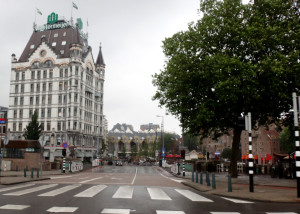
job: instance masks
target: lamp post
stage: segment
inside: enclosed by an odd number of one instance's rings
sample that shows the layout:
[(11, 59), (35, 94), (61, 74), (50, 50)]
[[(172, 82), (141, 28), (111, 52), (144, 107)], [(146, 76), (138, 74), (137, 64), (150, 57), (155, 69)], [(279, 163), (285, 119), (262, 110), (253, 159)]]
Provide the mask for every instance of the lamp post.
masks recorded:
[(161, 127), (161, 131), (162, 145), (162, 149), (163, 163), (164, 161), (165, 154), (164, 141), (164, 116), (156, 115), (157, 117), (161, 117), (162, 119)]
[(41, 157), (42, 161), (41, 166), (41, 177), (42, 175), (43, 166), (44, 158), (44, 147), (46, 142), (45, 138), (45, 134), (43, 131), (43, 135), (39, 141), (41, 146)]

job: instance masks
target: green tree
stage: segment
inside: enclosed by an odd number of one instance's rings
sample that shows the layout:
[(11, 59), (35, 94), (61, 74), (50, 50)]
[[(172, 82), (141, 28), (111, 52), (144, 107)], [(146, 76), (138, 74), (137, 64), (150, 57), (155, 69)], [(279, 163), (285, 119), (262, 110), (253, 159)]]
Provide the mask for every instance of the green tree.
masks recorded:
[(32, 116), (32, 119), (30, 123), (26, 126), (24, 136), (26, 140), (39, 140), (42, 131), (42, 127), (41, 125), (38, 121), (38, 116), (36, 110)]
[(186, 146), (190, 151), (195, 150), (197, 150), (200, 145), (199, 142), (198, 138), (196, 136), (189, 134), (184, 134), (183, 137), (184, 146)]
[(201, 0), (200, 9), (204, 16), (196, 23), (191, 23), (187, 31), (179, 32), (163, 41), (163, 51), (166, 57), (164, 69), (160, 73), (153, 76), (153, 84), (158, 88), (153, 99), (158, 100), (161, 106), (165, 106), (169, 112), (180, 119), (184, 131), (194, 135), (199, 135), (203, 138), (209, 136), (216, 138), (233, 130), (232, 156), (230, 170), (232, 177), (237, 177), (237, 162), (242, 129), (239, 125), (238, 117), (243, 113), (252, 112), (252, 124), (264, 125), (275, 122), (279, 119), (282, 112), (288, 112), (292, 105), (291, 93), (299, 90), (299, 45), (298, 38), (300, 38), (299, 23), (299, 6), (292, 4), (292, 1), (278, 0), (255, 1), (255, 4), (243, 5), (240, 0)]
[(230, 148), (226, 148), (222, 151), (221, 156), (223, 158), (230, 159), (232, 154), (232, 149)]
[(289, 154), (294, 151), (295, 151), (295, 138), (293, 132), (294, 134), (294, 128), (287, 127), (286, 126), (280, 134), (279, 138), (280, 146), (280, 150), (283, 151), (288, 152)]

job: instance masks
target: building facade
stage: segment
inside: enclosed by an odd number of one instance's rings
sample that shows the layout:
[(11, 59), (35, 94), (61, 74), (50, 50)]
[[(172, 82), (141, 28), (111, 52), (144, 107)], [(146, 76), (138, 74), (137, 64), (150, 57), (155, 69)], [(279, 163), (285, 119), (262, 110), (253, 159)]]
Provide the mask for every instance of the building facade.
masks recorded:
[(92, 48), (88, 44), (88, 36), (82, 30), (82, 24), (78, 23), (74, 24), (72, 20), (68, 21), (63, 18), (57, 19), (57, 14), (52, 13), (48, 18), (48, 23), (42, 26), (38, 26), (34, 25), (34, 30), (24, 50), (18, 60), (13, 53), (11, 61), (11, 75), (8, 116), (8, 131), (11, 139), (22, 139), (24, 131), (36, 110), (39, 120), (43, 128), (43, 132), (40, 141), (45, 143), (45, 149), (44, 156), (52, 162), (57, 157), (62, 157), (62, 144), (67, 143), (67, 155), (79, 158), (91, 158), (96, 154), (99, 149), (104, 130), (103, 125), (103, 94), (105, 71), (105, 67), (101, 47), (100, 48), (95, 63), (92, 52)]
[(2, 142), (5, 138), (7, 133), (7, 116), (8, 108), (0, 106), (0, 138)]

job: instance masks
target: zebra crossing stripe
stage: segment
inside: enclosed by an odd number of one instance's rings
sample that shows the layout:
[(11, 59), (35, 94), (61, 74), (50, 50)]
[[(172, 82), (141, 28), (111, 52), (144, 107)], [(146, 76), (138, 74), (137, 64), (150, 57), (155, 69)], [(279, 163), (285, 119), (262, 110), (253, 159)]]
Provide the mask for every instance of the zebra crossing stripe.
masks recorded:
[(175, 189), (175, 191), (177, 191), (179, 193), (192, 201), (210, 202), (214, 202), (213, 201), (209, 199), (195, 193), (189, 190)]
[(21, 185), (10, 187), (5, 188), (1, 189), (0, 188), (0, 192), (5, 192), (6, 191), (13, 190), (26, 187), (32, 186), (35, 184), (24, 184), (26, 185)]
[(122, 198), (131, 199), (133, 194), (133, 186), (122, 186), (120, 187), (119, 187), (115, 194), (114, 194), (112, 198)]
[(224, 197), (220, 197), (226, 200), (228, 200), (235, 203), (254, 203), (252, 202), (243, 200), (237, 199), (228, 198)]
[(130, 214), (130, 209), (103, 209), (101, 213), (108, 214)]
[(168, 211), (162, 210), (158, 210), (157, 209), (156, 214), (185, 214), (185, 212), (181, 211)]
[(67, 213), (65, 212), (70, 213), (74, 212), (79, 208), (77, 207), (53, 207), (49, 209), (48, 208), (47, 212), (57, 213), (61, 213), (62, 212)]
[(238, 212), (209, 212), (212, 214), (241, 214)]
[(292, 212), (266, 212), (266, 214), (296, 214), (298, 213)]
[(66, 192), (79, 187), (80, 186), (82, 185), (80, 184), (76, 184), (74, 185), (69, 185), (55, 190), (48, 192), (38, 195), (39, 196), (56, 196), (58, 195)]
[(15, 192), (4, 194), (5, 195), (19, 196), (34, 192), (35, 192), (46, 189), (51, 188), (58, 185), (59, 184), (51, 184), (47, 185), (44, 185), (33, 188), (23, 190)]
[(104, 185), (96, 185), (98, 186), (93, 186), (80, 193), (79, 193), (73, 197), (92, 197), (94, 196), (103, 190), (108, 186)]
[(99, 178), (94, 178), (92, 179), (79, 182), (80, 183), (85, 183), (96, 180), (104, 178), (102, 177), (97, 177)]
[(10, 204), (6, 204), (8, 205), (1, 206), (0, 209), (13, 210), (23, 210), (31, 206), (27, 205), (20, 205)]
[(152, 200), (171, 200), (171, 198), (162, 190), (158, 188), (147, 188), (149, 194)]

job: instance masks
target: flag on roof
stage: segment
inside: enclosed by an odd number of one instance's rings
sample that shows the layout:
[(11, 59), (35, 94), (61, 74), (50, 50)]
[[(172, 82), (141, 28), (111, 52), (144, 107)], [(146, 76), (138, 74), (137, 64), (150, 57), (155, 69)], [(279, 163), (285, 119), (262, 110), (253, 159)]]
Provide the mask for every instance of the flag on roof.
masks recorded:
[(36, 12), (41, 15), (42, 15), (42, 13), (37, 7)]
[(78, 9), (77, 5), (73, 2), (72, 3), (74, 8), (78, 10)]

